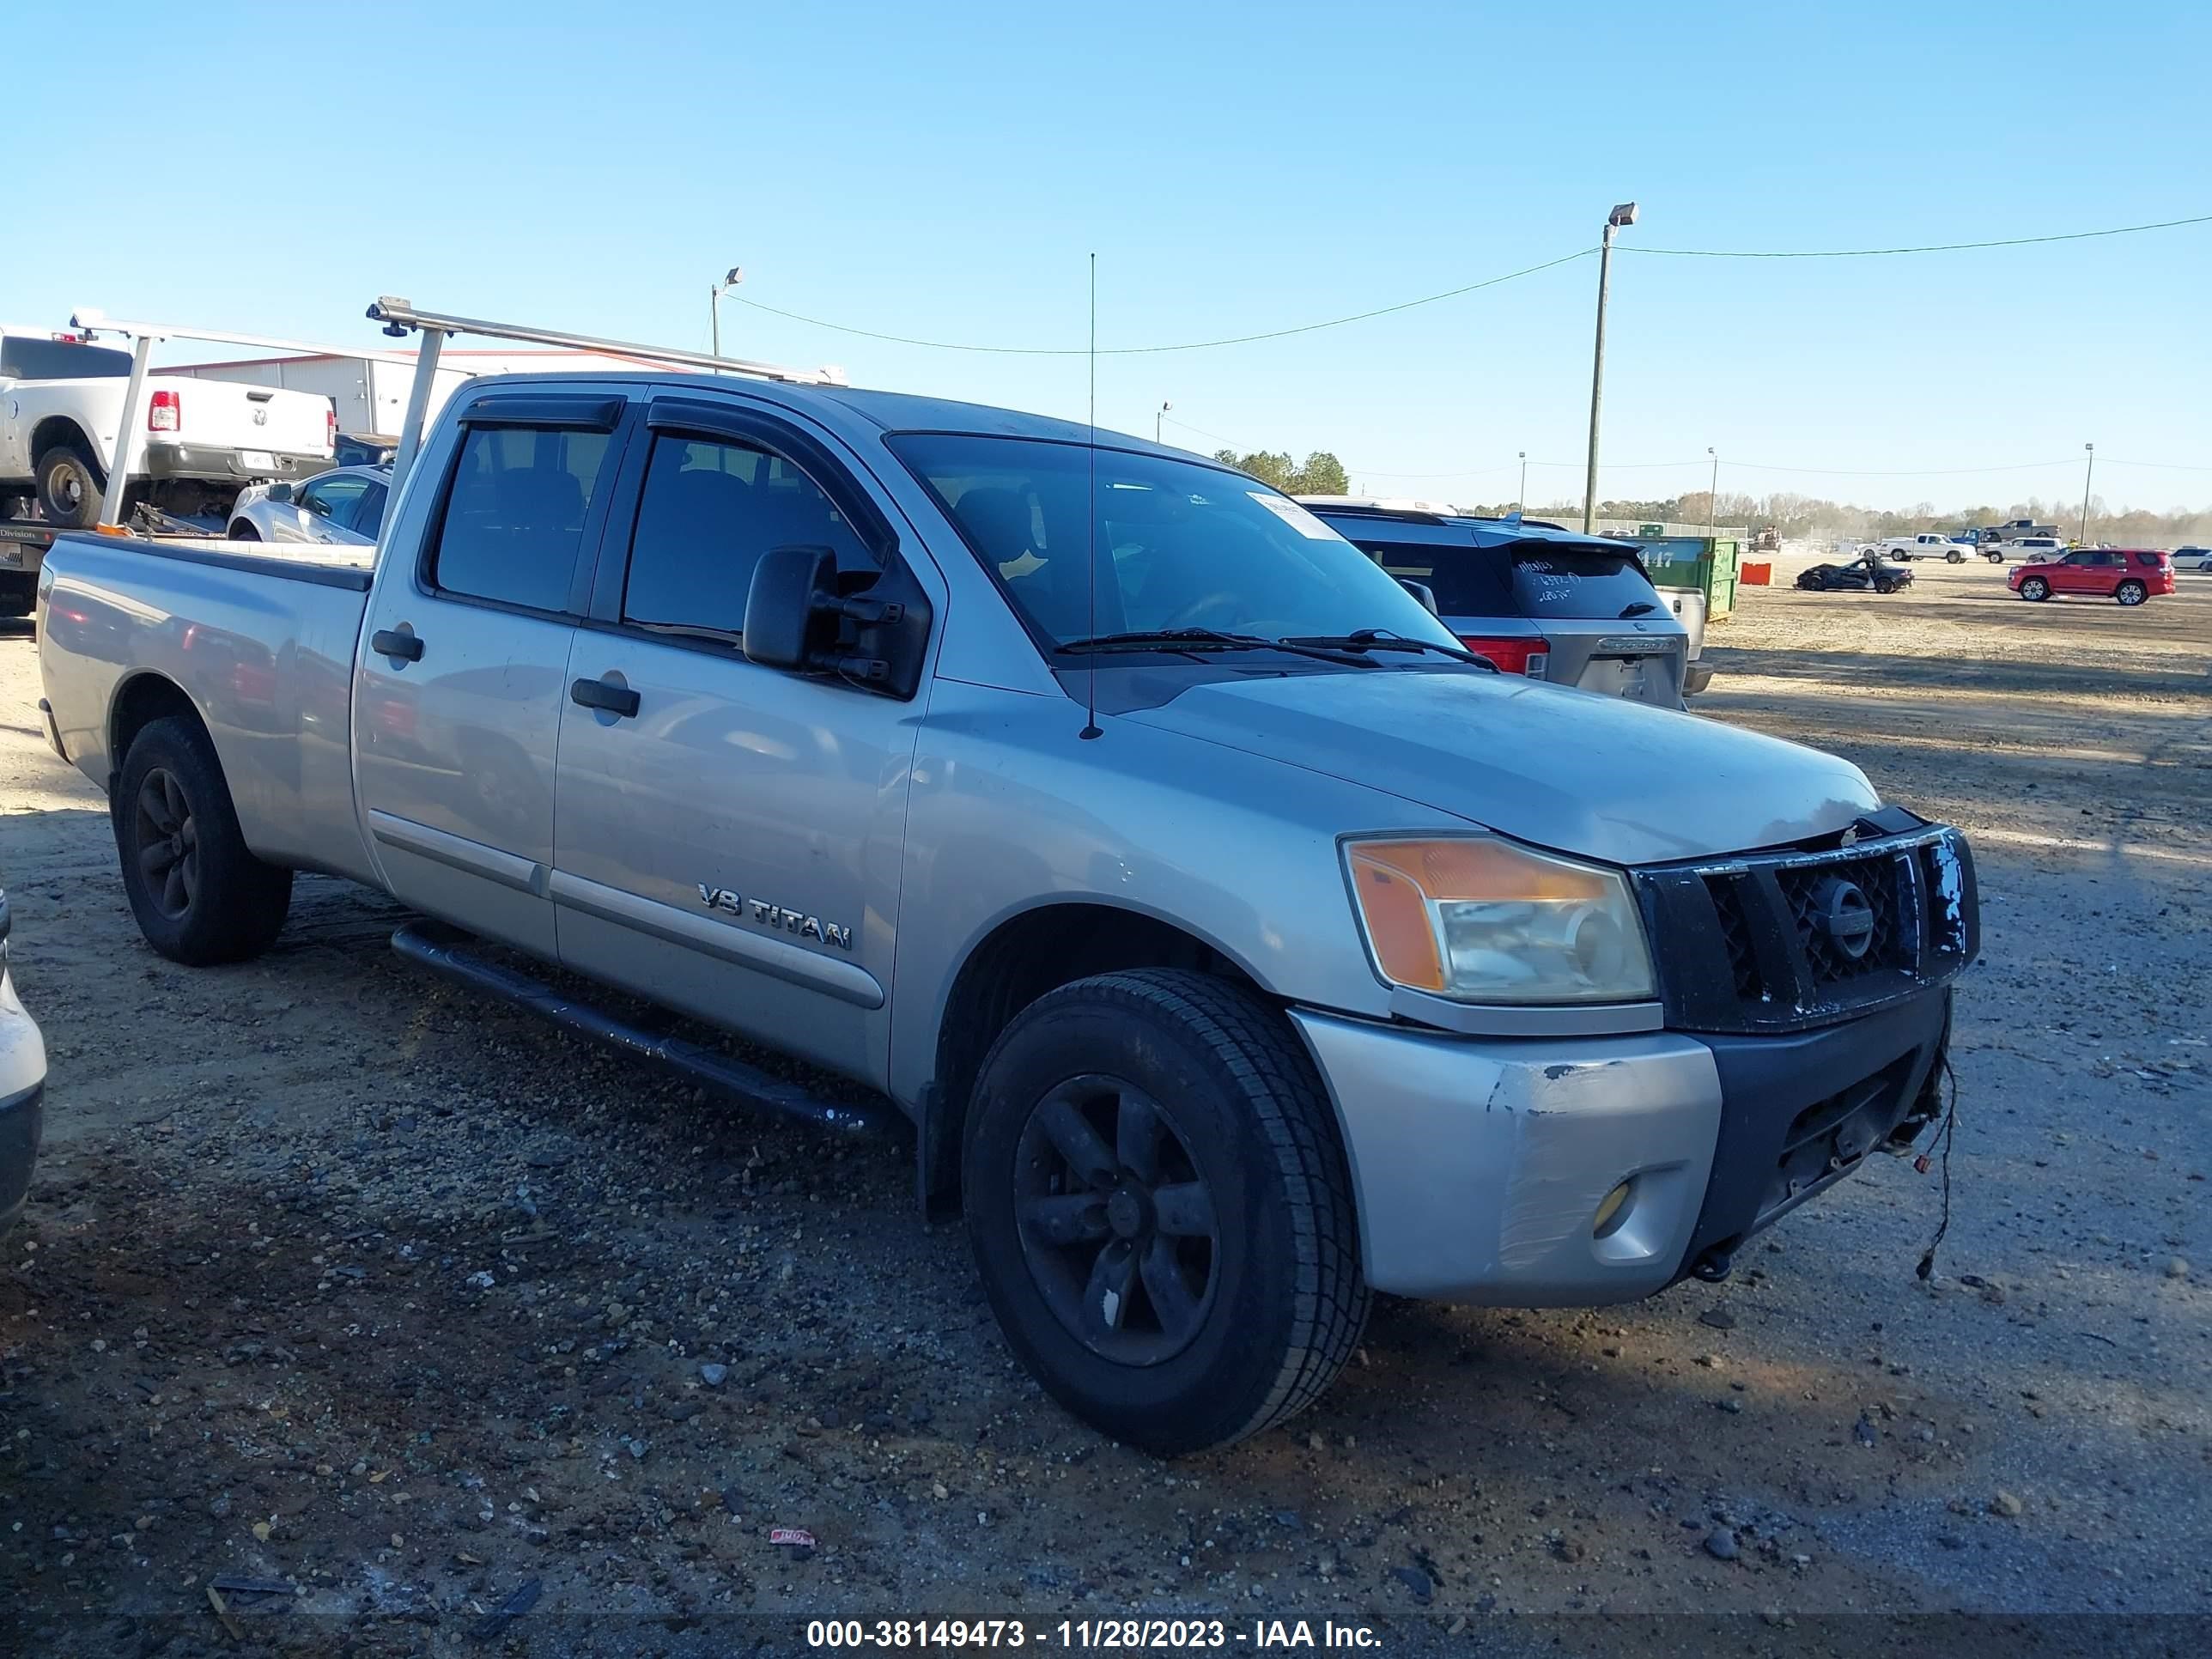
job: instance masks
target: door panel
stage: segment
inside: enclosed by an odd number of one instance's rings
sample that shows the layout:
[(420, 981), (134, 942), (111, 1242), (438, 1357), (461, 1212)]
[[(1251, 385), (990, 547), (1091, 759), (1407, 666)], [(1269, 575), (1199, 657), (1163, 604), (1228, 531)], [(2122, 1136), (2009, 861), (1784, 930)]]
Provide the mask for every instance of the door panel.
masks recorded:
[(555, 951), (553, 916), (545, 889), (553, 859), (555, 757), (574, 624), (413, 595), (402, 589), (374, 609), (368, 629), (412, 635), (422, 643), (420, 661), (368, 654), (358, 673), (356, 704), (356, 769), (374, 852), (394, 895), (403, 902), (468, 928), (549, 956)]
[(628, 718), (563, 699), (551, 896), (558, 910), (561, 958), (572, 967), (876, 1085), (887, 1061), (887, 999), (908, 773), (916, 736), (915, 706), (756, 666), (730, 653), (653, 642), (590, 629), (577, 633), (569, 664), (570, 680), (620, 678), (639, 695), (638, 714)]
[(880, 1087), (889, 1064), (887, 1004), (908, 778), (921, 711), (918, 705), (749, 663), (739, 648), (752, 568), (766, 549), (787, 544), (828, 548), (855, 584), (878, 575), (891, 538), (879, 509), (817, 439), (770, 421), (777, 439), (711, 424), (737, 416), (726, 406), (656, 403), (623, 470), (623, 518), (599, 563), (590, 620), (574, 636), (561, 713), (552, 895), (562, 960), (574, 968)]
[(601, 479), (615, 471), (619, 401), (484, 396), (422, 462), (426, 477), (440, 478), (430, 534), (398, 544), (426, 548), (416, 567), (381, 571), (371, 603), (354, 705), (356, 785), (371, 847), (392, 893), (410, 906), (550, 958), (558, 953), (550, 883), (554, 855), (555, 765), (575, 618), (563, 611), (579, 608), (607, 510)]

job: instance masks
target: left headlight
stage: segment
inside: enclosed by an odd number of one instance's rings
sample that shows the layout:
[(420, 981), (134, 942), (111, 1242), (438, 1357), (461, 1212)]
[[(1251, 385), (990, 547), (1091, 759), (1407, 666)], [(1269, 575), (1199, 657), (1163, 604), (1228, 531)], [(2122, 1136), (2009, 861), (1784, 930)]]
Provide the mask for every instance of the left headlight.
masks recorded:
[(1352, 840), (1343, 843), (1347, 878), (1371, 957), (1385, 981), (1408, 988), (1468, 1002), (1552, 1003), (1639, 1000), (1654, 995), (1654, 976), (1641, 921), (1626, 881), (1619, 871), (1544, 854), (1488, 836), (1413, 840)]

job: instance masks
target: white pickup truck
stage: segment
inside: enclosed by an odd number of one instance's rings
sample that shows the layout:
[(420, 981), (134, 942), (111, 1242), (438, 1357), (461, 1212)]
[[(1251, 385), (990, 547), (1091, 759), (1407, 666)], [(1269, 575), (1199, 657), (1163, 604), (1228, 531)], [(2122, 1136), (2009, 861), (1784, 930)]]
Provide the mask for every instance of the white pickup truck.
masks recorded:
[(1914, 559), (1936, 557), (1954, 563), (1962, 562), (1971, 555), (1981, 550), (1941, 532), (1923, 532), (1916, 534), (1892, 536), (1875, 544), (1877, 552), (1884, 557), (1909, 562)]
[[(0, 517), (11, 516), (33, 496), (46, 521), (78, 528), (94, 523), (116, 451), (132, 359), (131, 353), (44, 331), (0, 328)], [(296, 480), (328, 467), (333, 451), (336, 416), (329, 398), (299, 392), (155, 374), (146, 380), (144, 450), (126, 501), (143, 500), (179, 515), (226, 512), (240, 488), (256, 479)]]

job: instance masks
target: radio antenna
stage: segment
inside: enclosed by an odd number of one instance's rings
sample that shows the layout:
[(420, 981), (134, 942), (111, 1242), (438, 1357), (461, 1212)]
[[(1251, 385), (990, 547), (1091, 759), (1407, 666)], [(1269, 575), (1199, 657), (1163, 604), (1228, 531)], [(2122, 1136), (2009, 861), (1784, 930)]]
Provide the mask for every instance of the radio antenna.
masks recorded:
[[(1097, 368), (1097, 257), (1094, 250), (1090, 256), (1089, 380), (1087, 501), (1086, 505), (1088, 617), (1086, 638), (1097, 638), (1097, 524), (1096, 416)], [(1103, 734), (1097, 721), (1097, 651), (1087, 652), (1087, 720), (1079, 737), (1085, 740), (1096, 739)]]

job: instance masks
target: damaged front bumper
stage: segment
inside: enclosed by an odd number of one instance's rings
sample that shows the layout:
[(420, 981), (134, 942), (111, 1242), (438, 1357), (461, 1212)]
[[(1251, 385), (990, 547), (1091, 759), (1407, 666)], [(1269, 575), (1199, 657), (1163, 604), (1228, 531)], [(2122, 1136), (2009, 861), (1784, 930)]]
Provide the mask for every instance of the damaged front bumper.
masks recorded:
[(1668, 1032), (1571, 1040), (1468, 1039), (1295, 1009), (1291, 1015), (1332, 1094), (1357, 1193), (1365, 1277), (1375, 1289), (1412, 1297), (1503, 1306), (1597, 1305), (1642, 1298), (1696, 1270), (1714, 1277), (1746, 1238), (1862, 1164), (1874, 1150), (1908, 1144), (1934, 1115), (1952, 998), (1948, 986), (1851, 1021), (1793, 1036), (1721, 1036)]

